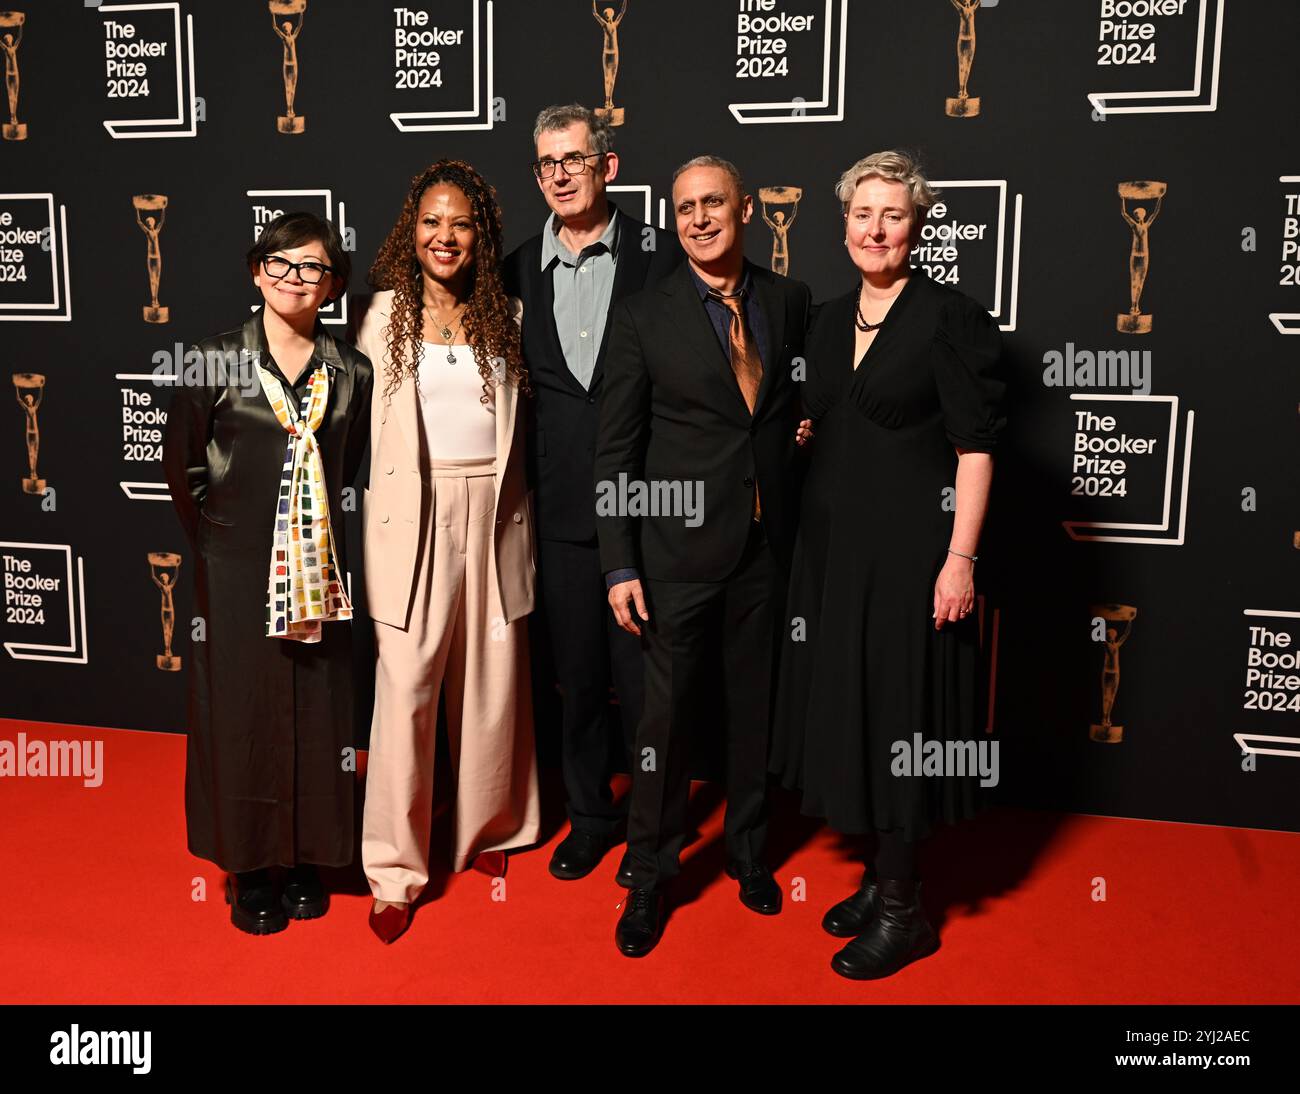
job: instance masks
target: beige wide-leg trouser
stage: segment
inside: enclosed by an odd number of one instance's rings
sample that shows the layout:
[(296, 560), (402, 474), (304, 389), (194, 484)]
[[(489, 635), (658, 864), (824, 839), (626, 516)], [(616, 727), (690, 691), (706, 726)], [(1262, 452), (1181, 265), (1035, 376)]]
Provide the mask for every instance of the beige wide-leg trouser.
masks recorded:
[(492, 551), (495, 503), (495, 460), (441, 460), (431, 462), (432, 514), (418, 555), (411, 616), (406, 631), (375, 621), (377, 653), (376, 694), (367, 770), (362, 849), (363, 864), (374, 898), (390, 902), (412, 902), (427, 883), (439, 690), (444, 688), (449, 752), (455, 782), (453, 870), (465, 870), (477, 853), (528, 846), (539, 839), (540, 813), (529, 672), (526, 618), (507, 625), (501, 608)]

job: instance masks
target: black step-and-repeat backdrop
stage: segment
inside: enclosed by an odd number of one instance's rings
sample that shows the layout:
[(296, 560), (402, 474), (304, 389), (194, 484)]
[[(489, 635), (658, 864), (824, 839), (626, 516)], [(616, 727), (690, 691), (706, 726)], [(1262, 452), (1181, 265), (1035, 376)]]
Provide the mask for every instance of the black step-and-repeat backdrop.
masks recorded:
[[(621, 161), (616, 200), (640, 217), (665, 224), (672, 167), (699, 152), (723, 154), (740, 166), (759, 207), (746, 242), (750, 258), (807, 281), (821, 300), (852, 287), (833, 184), (844, 167), (874, 149), (915, 149), (942, 192), (914, 261), (985, 304), (1003, 329), (1014, 383), (1011, 422), (977, 574), (989, 677), (988, 730), (1003, 798), (1026, 805), (1139, 817), (1300, 830), (1300, 359), (1300, 135), (1295, 124), (1300, 7), (1288, 0), (599, 0), (413, 0), (406, 4), (320, 0), (180, 0), (127, 3), (34, 0), (0, 17), (5, 87), (0, 163), (0, 376), (12, 399), (0, 413), (1, 715), (58, 722), (183, 732), (185, 670), (204, 623), (192, 613), (190, 549), (173, 517), (158, 460), (171, 382), (191, 341), (241, 323), (257, 299), (241, 255), (277, 211), (308, 208), (335, 218), (357, 263), (354, 296), (415, 172), (444, 155), (472, 160), (499, 190), (511, 247), (539, 229), (546, 212), (528, 168), (538, 108), (569, 100), (612, 109)], [(350, 512), (351, 582), (360, 591), (355, 512)], [(366, 689), (368, 646), (358, 627), (358, 672)], [(347, 331), (348, 297), (325, 320)]]

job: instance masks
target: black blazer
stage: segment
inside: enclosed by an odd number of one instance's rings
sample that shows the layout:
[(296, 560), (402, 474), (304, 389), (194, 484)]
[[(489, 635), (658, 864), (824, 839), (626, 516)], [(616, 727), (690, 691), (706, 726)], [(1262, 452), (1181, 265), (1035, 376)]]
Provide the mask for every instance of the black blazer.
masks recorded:
[(795, 536), (803, 455), (795, 443), (801, 397), (792, 373), (793, 358), (802, 356), (812, 297), (807, 286), (751, 264), (750, 277), (767, 316), (770, 349), (752, 418), (686, 264), (654, 287), (632, 297), (614, 309), (596, 446), (595, 483), (627, 481), (698, 481), (703, 484), (702, 523), (689, 528), (682, 516), (601, 515), (597, 521), (603, 571), (635, 566), (642, 577), (673, 581), (721, 581), (737, 567), (751, 529), (754, 479), (758, 481), (764, 525), (772, 550), (783, 567), (789, 569)]
[[(516, 248), (504, 261), (503, 276), (507, 291), (523, 300), (522, 348), (534, 395), (528, 401), (526, 459), (529, 483), (533, 490), (537, 533), (542, 539), (589, 543), (597, 536), (591, 484), (597, 422), (597, 400), (602, 387), (612, 319), (607, 320), (589, 391), (584, 390), (565, 362), (554, 320), (554, 287), (551, 273), (540, 270), (542, 238), (540, 233)], [(681, 263), (684, 256), (676, 236), (620, 212), (621, 223), (610, 312), (621, 299), (654, 283)]]

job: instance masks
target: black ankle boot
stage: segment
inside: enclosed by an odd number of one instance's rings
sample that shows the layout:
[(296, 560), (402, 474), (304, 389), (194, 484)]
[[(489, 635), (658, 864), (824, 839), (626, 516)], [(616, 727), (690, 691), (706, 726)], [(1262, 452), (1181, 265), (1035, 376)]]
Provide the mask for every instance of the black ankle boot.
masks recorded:
[(286, 872), (281, 900), (286, 914), (292, 919), (311, 919), (323, 916), (328, 908), (328, 896), (320, 880), (317, 868), (310, 864), (298, 864)]
[(861, 934), (878, 915), (880, 902), (879, 887), (873, 873), (872, 867), (868, 866), (864, 871), (863, 878), (857, 891), (828, 910), (822, 921), (822, 928), (834, 937), (851, 938)]
[(258, 935), (274, 933), (284, 930), (288, 926), (288, 921), (269, 871), (263, 869), (232, 874), (227, 877), (226, 898), (231, 907), (231, 920), (234, 926), (247, 933)]
[(935, 952), (939, 945), (938, 939), (925, 916), (919, 900), (920, 883), (886, 879), (879, 882), (880, 908), (878, 915), (866, 930), (833, 957), (831, 963), (833, 970), (843, 976), (853, 979), (876, 979), (890, 976), (911, 962)]

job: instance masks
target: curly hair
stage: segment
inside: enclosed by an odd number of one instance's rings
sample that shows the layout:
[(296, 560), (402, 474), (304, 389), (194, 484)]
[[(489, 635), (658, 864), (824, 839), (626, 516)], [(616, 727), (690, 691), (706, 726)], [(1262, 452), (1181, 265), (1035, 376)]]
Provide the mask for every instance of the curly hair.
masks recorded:
[(422, 268), (415, 252), (414, 237), (421, 199), (429, 187), (447, 183), (461, 190), (469, 201), (476, 230), (474, 260), (469, 272), (473, 283), (461, 323), (483, 381), (482, 403), (490, 402), (492, 386), (504, 361), (505, 377), (527, 395), (532, 394), (523, 362), (518, 325), (512, 318), (500, 271), (503, 238), (501, 210), (494, 190), (470, 163), (444, 158), (413, 177), (399, 217), (378, 252), (367, 278), (374, 289), (394, 291), (393, 302), (384, 336), (388, 350), (384, 396), (389, 397), (408, 376), (418, 385), (419, 348), (423, 330), (423, 293)]

